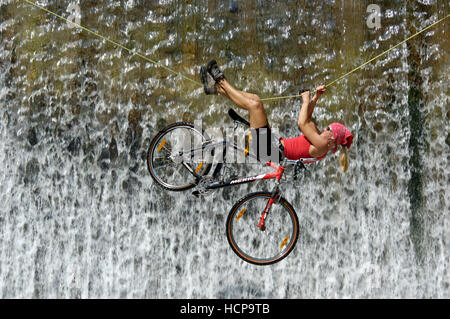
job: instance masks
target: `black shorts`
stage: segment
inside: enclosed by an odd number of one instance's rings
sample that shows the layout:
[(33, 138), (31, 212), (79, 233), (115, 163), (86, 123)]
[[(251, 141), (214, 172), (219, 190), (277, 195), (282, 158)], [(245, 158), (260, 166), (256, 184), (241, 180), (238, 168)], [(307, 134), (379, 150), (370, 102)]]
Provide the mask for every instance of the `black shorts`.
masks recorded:
[(273, 134), (269, 126), (267, 125), (261, 128), (251, 129), (251, 134), (252, 138), (250, 144), (250, 149), (252, 154), (256, 154), (258, 160), (264, 162), (269, 161), (275, 163), (280, 163), (284, 158), (284, 149), (281, 143), (277, 137)]

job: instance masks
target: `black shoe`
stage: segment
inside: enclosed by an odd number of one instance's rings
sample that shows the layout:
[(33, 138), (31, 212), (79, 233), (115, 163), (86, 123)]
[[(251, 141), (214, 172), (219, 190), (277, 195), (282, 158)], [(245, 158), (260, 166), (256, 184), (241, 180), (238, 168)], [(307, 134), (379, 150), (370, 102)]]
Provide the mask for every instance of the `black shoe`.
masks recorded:
[(205, 94), (209, 95), (212, 94), (217, 94), (216, 83), (212, 76), (208, 73), (206, 67), (202, 66), (200, 72), (201, 82), (203, 83), (204, 89)]
[(211, 73), (212, 78), (217, 82), (218, 82), (226, 77), (224, 75), (223, 73), (219, 68), (215, 60), (210, 60), (212, 61), (209, 61), (206, 67), (207, 70), (210, 75)]

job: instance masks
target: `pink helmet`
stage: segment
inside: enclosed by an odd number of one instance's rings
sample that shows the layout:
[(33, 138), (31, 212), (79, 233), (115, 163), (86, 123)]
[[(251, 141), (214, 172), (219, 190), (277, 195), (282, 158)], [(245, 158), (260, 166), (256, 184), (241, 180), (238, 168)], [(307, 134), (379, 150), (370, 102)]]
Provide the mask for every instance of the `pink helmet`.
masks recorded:
[(353, 136), (346, 126), (342, 124), (338, 123), (333, 123), (329, 125), (333, 133), (335, 141), (336, 139), (337, 144), (333, 151), (334, 154), (337, 150), (337, 145), (346, 145), (349, 149), (351, 145), (353, 140)]

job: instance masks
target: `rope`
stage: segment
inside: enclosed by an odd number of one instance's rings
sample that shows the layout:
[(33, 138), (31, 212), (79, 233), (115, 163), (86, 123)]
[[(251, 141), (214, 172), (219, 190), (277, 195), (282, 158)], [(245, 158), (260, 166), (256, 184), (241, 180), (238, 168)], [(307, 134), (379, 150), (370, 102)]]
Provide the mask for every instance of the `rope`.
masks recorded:
[[(326, 88), (330, 86), (351, 74), (384, 55), (406, 42), (410, 40), (420, 34), (437, 24), (443, 21), (448, 18), (450, 15), (449, 13), (446, 17), (440, 19), (409, 37), (392, 47), (383, 52), (371, 59), (367, 61), (359, 66), (344, 74), (339, 77), (326, 85)], [(300, 94), (296, 95), (284, 96), (268, 98), (260, 99), (262, 101), (267, 101), (280, 99), (284, 99), (300, 97), (302, 95)]]
[[(31, 5), (55, 16), (80, 28), (85, 31), (94, 35), (114, 45), (127, 51), (131, 54), (139, 57), (168, 71), (169, 72), (181, 77), (199, 86), (203, 86), (201, 83), (186, 76), (181, 73), (163, 65), (158, 62), (147, 57), (131, 49), (124, 46), (119, 43), (104, 36), (81, 25), (67, 19), (51, 11), (46, 8), (28, 0), (23, 0), (27, 3)], [(357, 67), (339, 77), (326, 85), (328, 87), (348, 76), (368, 64), (374, 61), (406, 42), (412, 39), (427, 30), (448, 18), (450, 15), (450, 14), (440, 19), (397, 44), (388, 49)], [(301, 94), (295, 95), (272, 97), (260, 99), (260, 101), (270, 101), (282, 99), (296, 98), (301, 96)]]

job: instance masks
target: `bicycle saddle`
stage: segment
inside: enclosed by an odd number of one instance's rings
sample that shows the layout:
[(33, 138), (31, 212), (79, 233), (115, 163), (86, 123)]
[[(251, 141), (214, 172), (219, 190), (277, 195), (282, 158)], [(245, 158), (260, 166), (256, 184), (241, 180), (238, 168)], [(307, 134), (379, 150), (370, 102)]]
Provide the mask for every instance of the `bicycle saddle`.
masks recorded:
[(239, 115), (232, 109), (229, 109), (228, 114), (234, 121), (237, 121), (248, 126), (250, 126), (249, 122), (247, 121)]

